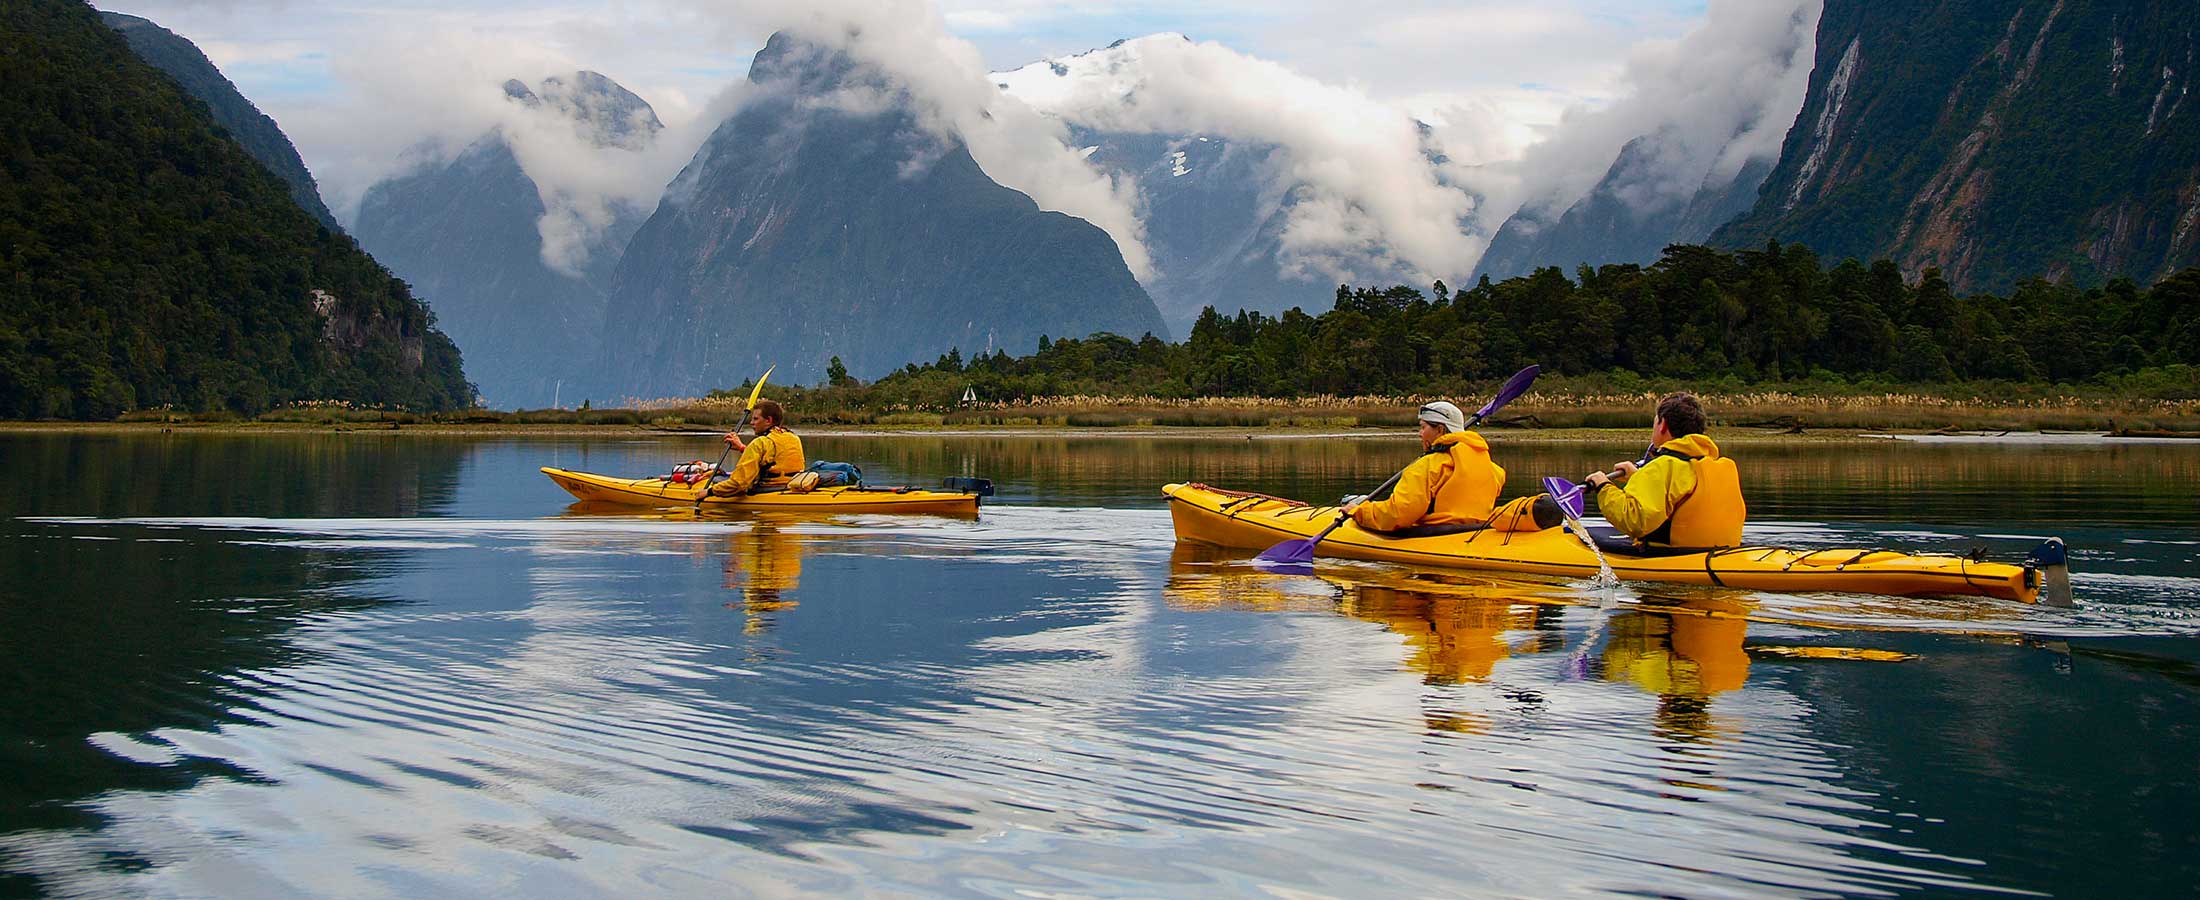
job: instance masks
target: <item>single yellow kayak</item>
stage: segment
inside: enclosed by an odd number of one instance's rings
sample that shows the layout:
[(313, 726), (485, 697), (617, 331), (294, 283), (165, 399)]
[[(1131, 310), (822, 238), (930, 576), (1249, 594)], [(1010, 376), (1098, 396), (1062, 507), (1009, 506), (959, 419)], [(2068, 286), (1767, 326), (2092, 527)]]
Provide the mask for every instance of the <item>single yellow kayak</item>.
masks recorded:
[[(1909, 596), (1984, 596), (2028, 602), (2038, 601), (2046, 563), (2029, 559), (2024, 565), (1978, 561), (1961, 556), (1908, 554), (1874, 549), (1799, 550), (1768, 547), (1743, 547), (1630, 556), (1606, 550), (1605, 557), (1618, 578), (1784, 592), (1833, 591)], [(1399, 537), (1370, 532), (1349, 521), (1318, 544), (1320, 555), (1444, 567), (1580, 577), (1596, 577), (1599, 561), (1578, 537), (1562, 527), (1523, 532), (1484, 530), (1424, 537)], [(1165, 485), (1177, 537), (1227, 547), (1263, 549), (1285, 540), (1310, 538), (1336, 520), (1338, 508), (1189, 484)]]
[[(705, 497), (701, 505), (705, 510), (926, 513), (973, 514), (978, 510), (979, 493), (898, 488), (856, 487), (826, 487), (803, 493), (780, 491), (742, 495)], [(654, 477), (622, 478), (542, 466), (541, 471), (579, 500), (652, 508), (692, 507), (702, 486), (694, 484), (680, 484)]]

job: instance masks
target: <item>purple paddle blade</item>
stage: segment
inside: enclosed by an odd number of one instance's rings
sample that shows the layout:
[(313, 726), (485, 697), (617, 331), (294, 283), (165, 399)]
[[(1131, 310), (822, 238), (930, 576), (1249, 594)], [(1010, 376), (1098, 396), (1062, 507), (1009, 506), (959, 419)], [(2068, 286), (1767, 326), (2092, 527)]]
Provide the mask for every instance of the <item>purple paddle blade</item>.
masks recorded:
[(1543, 479), (1542, 485), (1544, 489), (1565, 511), (1568, 518), (1579, 519), (1585, 514), (1586, 500), (1583, 487), (1560, 477), (1552, 476)]
[(1531, 365), (1518, 372), (1507, 381), (1490, 400), (1474, 414), (1474, 422), (1479, 423), (1526, 392), (1532, 385), (1540, 371), (1540, 365)]
[(1314, 558), (1315, 541), (1306, 539), (1293, 539), (1278, 543), (1257, 556), (1256, 561), (1270, 563), (1293, 565), (1302, 565), (1311, 563)]

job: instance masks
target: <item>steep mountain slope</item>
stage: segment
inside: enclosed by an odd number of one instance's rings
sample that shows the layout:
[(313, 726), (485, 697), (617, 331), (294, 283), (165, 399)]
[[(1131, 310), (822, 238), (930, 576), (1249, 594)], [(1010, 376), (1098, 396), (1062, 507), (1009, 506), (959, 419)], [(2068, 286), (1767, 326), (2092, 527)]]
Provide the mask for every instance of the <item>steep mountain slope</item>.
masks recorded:
[[(467, 354), (468, 368), (485, 400), (496, 408), (541, 407), (581, 394), (596, 379), (606, 290), (621, 253), (647, 213), (623, 204), (613, 204), (611, 222), (584, 247), (586, 258), (580, 265), (559, 267), (546, 260), (543, 231), (547, 208), (539, 184), (527, 174), (503, 131), (491, 131), (452, 158), (376, 184), (364, 196), (355, 230), (361, 242), (435, 308), (441, 325)], [(533, 89), (515, 80), (505, 84), (506, 97), (515, 104), (579, 126), (584, 140), (599, 148), (642, 149), (662, 127), (647, 103), (603, 75), (584, 71), (570, 78), (549, 78)]]
[(255, 159), (289, 186), (291, 194), (298, 204), (328, 228), (339, 227), (320, 196), (315, 182), (293, 145), (275, 122), (244, 97), (193, 43), (144, 18), (111, 12), (102, 12), (103, 20), (127, 39), (133, 51), (150, 64), (168, 74), (192, 96), (207, 105), (215, 121)]
[(1897, 0), (1828, 0), (1820, 25), (1816, 65), (1805, 105), (1753, 210), (1713, 237), (1726, 246), (1753, 246), (1769, 238), (1804, 242), (1826, 257), (1892, 258), (1911, 276), (1936, 266), (1957, 290), (2003, 291), (2025, 276), (2044, 275), (2092, 282), (2118, 274), (2149, 281), (2200, 261), (2200, 104), (2189, 97), (2200, 59), (2200, 41), (2189, 6), (2126, 0), (2076, 4), (2067, 0)]
[(1656, 138), (1644, 136), (1628, 143), (1598, 185), (1554, 221), (1526, 209), (1505, 221), (1477, 266), (1476, 275), (1500, 280), (1530, 273), (1541, 266), (1556, 266), (1569, 270), (1578, 264), (1637, 263), (1655, 263), (1667, 245), (1702, 243), (1722, 224), (1749, 210), (1773, 162), (1753, 159), (1731, 174), (1710, 173), (1691, 196), (1677, 197), (1639, 189), (1641, 185), (1665, 175), (1646, 146)]
[(18, 0), (0, 11), (0, 191), (0, 417), (111, 417), (128, 409), (166, 404), (252, 413), (292, 399), (335, 399), (433, 409), (461, 406), (470, 398), (456, 351), (405, 287), (346, 237), (318, 223), (292, 200), (285, 185), (245, 152), (173, 80), (146, 63), (88, 7), (75, 0)]
[(1041, 210), (1028, 196), (1000, 185), (984, 174), (961, 143), (925, 130), (898, 87), (865, 66), (782, 35), (775, 35), (756, 58), (749, 76), (761, 95), (720, 126), (676, 180), (620, 260), (611, 295), (603, 361), (614, 391), (643, 396), (686, 394), (738, 383), (773, 364), (788, 382), (818, 382), (835, 355), (858, 377), (869, 377), (958, 348), (966, 354), (1033, 348), (1041, 336), (1079, 336), (1102, 330), (1133, 336), (1166, 331), (1160, 317), (1106, 233), (1084, 220)]
[(1276, 148), (1217, 137), (1095, 132), (1072, 128), (1072, 138), (1092, 151), (1087, 158), (1102, 169), (1136, 180), (1142, 198), (1147, 244), (1157, 271), (1146, 287), (1173, 332), (1186, 333), (1203, 308), (1213, 306), (1228, 313), (1251, 308), (1273, 314), (1294, 306), (1323, 310), (1331, 303), (1336, 285), (1318, 275), (1303, 272), (1285, 273), (1279, 260), (1291, 199)]

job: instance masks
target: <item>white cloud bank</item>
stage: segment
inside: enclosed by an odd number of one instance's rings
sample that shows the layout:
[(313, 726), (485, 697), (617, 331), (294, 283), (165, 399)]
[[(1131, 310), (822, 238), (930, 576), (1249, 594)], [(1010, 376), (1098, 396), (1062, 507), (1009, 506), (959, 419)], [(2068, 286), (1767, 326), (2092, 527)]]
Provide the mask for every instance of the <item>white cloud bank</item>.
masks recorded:
[[(1137, 70), (1114, 73), (1073, 98), (998, 89), (978, 46), (954, 33), (958, 28), (999, 46), (1020, 23), (1070, 14), (1061, 2), (935, 3), (918, 0), (636, 0), (611, 6), (516, 6), (490, 0), (447, 0), (331, 10), (270, 0), (213, 4), (144, 0), (117, 4), (181, 29), (224, 64), (323, 66), (328, 84), (317, 93), (261, 100), (299, 145), (338, 216), (350, 216), (366, 186), (398, 170), (423, 139), (452, 153), (492, 129), (502, 129), (544, 193), (546, 254), (569, 266), (619, 203), (651, 209), (673, 176), (744, 96), (748, 57), (777, 29), (843, 49), (901, 80), (936, 133), (963, 140), (988, 174), (1049, 208), (1090, 220), (1113, 237), (1135, 275), (1151, 278), (1136, 188), (1095, 169), (1068, 145), (1064, 120), (1176, 134), (1204, 133), (1287, 148), (1290, 178), (1306, 187), (1286, 237), (1292, 263), (1330, 271), (1370, 258), (1429, 275), (1454, 277), (1473, 268), (1490, 233), (1521, 206), (1564, 208), (1596, 182), (1628, 139), (1662, 132), (1660, 179), (1629, 188), (1649, 196), (1696, 187), (1704, 174), (1774, 154), (1803, 97), (1819, 0), (1715, 0), (1695, 29), (1679, 39), (1639, 43), (1613, 74), (1621, 26), (1670, 34), (1671, 12), (1604, 11), (1562, 0), (1527, 7), (1493, 2), (1380, 4), (1347, 10), (1322, 3), (1260, 16), (1226, 3), (1201, 21), (1294, 61), (1289, 65), (1211, 42), (1137, 40)], [(500, 85), (509, 77), (531, 84), (580, 69), (602, 70), (651, 102), (668, 127), (643, 151), (599, 148), (569, 124), (505, 100)], [(1551, 88), (1525, 81), (1549, 76), (1553, 47), (1588, 47), (1560, 69), (1578, 77)], [(1448, 165), (1428, 164), (1413, 119), (1432, 125)], [(1377, 73), (1393, 91), (1338, 80), (1345, 71)], [(1249, 25), (1219, 28), (1235, 8)], [(640, 79), (622, 78), (621, 64), (647, 71)], [(1535, 120), (1572, 102), (1555, 124)], [(1149, 8), (1135, 21), (1164, 22)], [(1479, 73), (1453, 83), (1451, 71)]]
[(1492, 231), (1517, 211), (1553, 219), (1585, 195), (1606, 174), (1622, 147), (1633, 138), (1650, 137), (1643, 146), (1655, 161), (1628, 184), (1618, 185), (1619, 197), (1639, 209), (1655, 210), (1683, 202), (1708, 181), (1727, 182), (1749, 162), (1774, 160), (1805, 99), (1822, 0), (1713, 0), (1702, 25), (1677, 40), (1645, 43), (1629, 57), (1619, 95), (1607, 105), (1573, 108), (1545, 138), (1524, 148), (1518, 159), (1461, 171), (1458, 176), (1486, 198), (1476, 224)]
[(330, 69), (341, 89), (331, 101), (294, 112), (287, 127), (302, 144), (318, 148), (316, 172), (330, 206), (348, 221), (369, 185), (413, 168), (445, 162), (485, 135), (499, 134), (536, 186), (546, 211), (539, 223), (544, 263), (568, 274), (579, 275), (622, 207), (644, 213), (654, 207), (667, 180), (687, 162), (710, 129), (700, 124), (737, 102), (740, 92), (729, 89), (711, 102), (709, 112), (654, 134), (640, 127), (624, 142), (604, 142), (597, 133), (598, 125), (576, 111), (569, 98), (546, 94), (541, 104), (524, 104), (507, 96), (502, 84), (513, 78), (540, 92), (549, 77), (573, 83), (581, 63), (525, 44), (482, 42), (463, 33), (411, 35), (367, 42), (330, 56)]
[(1115, 241), (1131, 274), (1143, 281), (1153, 275), (1133, 188), (1096, 169), (1068, 144), (1065, 126), (995, 89), (977, 46), (951, 34), (937, 6), (918, 0), (826, 0), (790, 8), (785, 3), (731, 0), (722, 4), (728, 20), (754, 23), (766, 31), (783, 31), (815, 44), (835, 48), (878, 70), (904, 88), (921, 122), (942, 139), (962, 141), (981, 168), (997, 182), (1028, 194), (1040, 207), (1083, 218), (1104, 230)]
[(1446, 278), (1471, 267), (1483, 243), (1462, 229), (1476, 202), (1464, 189), (1441, 182), (1414, 118), (1402, 109), (1374, 100), (1362, 89), (1321, 83), (1277, 63), (1254, 58), (1218, 44), (1171, 34), (1151, 36), (1071, 58), (1038, 63), (994, 76), (1009, 94), (1054, 117), (1100, 131), (1225, 137), (1238, 142), (1279, 147), (1284, 161), (1277, 189), (1297, 191), (1282, 238), (1283, 269), (1292, 276), (1314, 271), (1345, 282), (1369, 266)]

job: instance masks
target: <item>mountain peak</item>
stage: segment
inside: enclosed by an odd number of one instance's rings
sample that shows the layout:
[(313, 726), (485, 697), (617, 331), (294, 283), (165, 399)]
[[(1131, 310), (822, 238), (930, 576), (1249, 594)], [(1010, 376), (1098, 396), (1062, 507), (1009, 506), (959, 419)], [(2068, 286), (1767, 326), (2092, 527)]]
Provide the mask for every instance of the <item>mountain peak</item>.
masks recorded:
[(748, 78), (754, 84), (791, 82), (800, 90), (828, 89), (856, 68), (856, 61), (845, 52), (807, 38), (780, 31), (772, 34), (753, 59)]
[(589, 125), (597, 145), (638, 149), (664, 128), (650, 104), (608, 77), (592, 71), (582, 70), (571, 74), (549, 76), (532, 88), (517, 79), (509, 79), (502, 85), (506, 98), (532, 109), (549, 109), (574, 121)]

